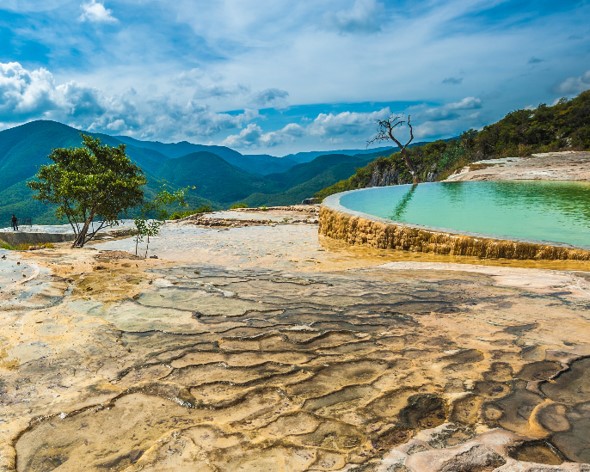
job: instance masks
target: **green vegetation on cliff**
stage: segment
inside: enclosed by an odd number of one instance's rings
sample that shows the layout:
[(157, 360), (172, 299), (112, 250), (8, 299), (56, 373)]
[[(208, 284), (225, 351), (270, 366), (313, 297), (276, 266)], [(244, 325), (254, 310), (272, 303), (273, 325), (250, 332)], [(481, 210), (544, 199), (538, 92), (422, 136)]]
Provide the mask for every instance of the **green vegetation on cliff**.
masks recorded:
[[(553, 106), (541, 105), (535, 109), (518, 110), (510, 113), (497, 123), (485, 127), (480, 131), (470, 130), (464, 133), (458, 138), (450, 140), (441, 140), (407, 149), (408, 153), (416, 164), (421, 181), (442, 180), (458, 169), (474, 161), (512, 156), (527, 156), (533, 153), (568, 150), (590, 150), (590, 91), (585, 91), (576, 98), (569, 100), (563, 99)], [(412, 179), (398, 151), (389, 157), (380, 158), (360, 169), (352, 176), (318, 192), (315, 197), (323, 198), (334, 193), (366, 187), (411, 183)]]

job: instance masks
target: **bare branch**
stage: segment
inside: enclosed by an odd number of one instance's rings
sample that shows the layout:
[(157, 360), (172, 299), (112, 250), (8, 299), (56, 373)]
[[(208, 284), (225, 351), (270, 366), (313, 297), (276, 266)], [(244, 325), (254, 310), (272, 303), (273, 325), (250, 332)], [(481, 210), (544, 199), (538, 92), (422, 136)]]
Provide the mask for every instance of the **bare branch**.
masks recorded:
[[(418, 171), (412, 159), (406, 150), (407, 146), (414, 140), (413, 128), (411, 121), (411, 117), (409, 114), (407, 120), (402, 119), (403, 117), (399, 115), (391, 115), (389, 118), (377, 121), (377, 134), (367, 142), (367, 147), (375, 142), (386, 141), (391, 141), (397, 145), (400, 153), (412, 177), (414, 184), (419, 183)], [(410, 137), (406, 144), (402, 144), (395, 135), (395, 129), (403, 125), (408, 125)]]
[(413, 132), (413, 128), (411, 124), (411, 117), (412, 116), (408, 115), (407, 125), (408, 125), (410, 132), (410, 137), (406, 144), (405, 144), (404, 148), (406, 147), (413, 141), (414, 137)]

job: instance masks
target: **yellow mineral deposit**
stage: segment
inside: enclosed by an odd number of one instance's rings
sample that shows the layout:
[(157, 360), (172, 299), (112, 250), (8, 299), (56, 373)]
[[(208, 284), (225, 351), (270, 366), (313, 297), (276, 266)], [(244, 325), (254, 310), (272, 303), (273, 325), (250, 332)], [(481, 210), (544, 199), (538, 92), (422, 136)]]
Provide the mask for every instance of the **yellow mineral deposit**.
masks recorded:
[(562, 246), (554, 246), (522, 241), (512, 241), (441, 232), (397, 223), (387, 223), (353, 215), (324, 206), (320, 208), (319, 229), (320, 234), (330, 238), (342, 240), (352, 245), (363, 245), (381, 249), (390, 249), (446, 255), (475, 257), (485, 259), (549, 260), (567, 260), (590, 261), (590, 251)]

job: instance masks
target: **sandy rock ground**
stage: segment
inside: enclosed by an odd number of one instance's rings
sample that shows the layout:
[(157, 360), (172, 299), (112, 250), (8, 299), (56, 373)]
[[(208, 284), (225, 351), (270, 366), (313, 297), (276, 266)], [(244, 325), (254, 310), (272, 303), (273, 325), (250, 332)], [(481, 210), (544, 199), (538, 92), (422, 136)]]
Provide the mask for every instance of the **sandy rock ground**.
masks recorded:
[(501, 159), (485, 160), (472, 163), (449, 177), (447, 181), (499, 180), (547, 180), (570, 181), (590, 181), (590, 152), (565, 151), (539, 154), (534, 154), (530, 157), (509, 157)]
[(315, 207), (241, 211), (165, 225), (160, 236), (151, 241), (147, 259), (134, 256), (135, 242), (131, 239), (111, 240), (74, 251), (65, 246), (22, 253), (0, 252), (0, 470), (5, 471), (407, 471), (590, 471), (590, 269), (587, 265), (481, 265), (479, 261), (351, 248), (317, 238)]

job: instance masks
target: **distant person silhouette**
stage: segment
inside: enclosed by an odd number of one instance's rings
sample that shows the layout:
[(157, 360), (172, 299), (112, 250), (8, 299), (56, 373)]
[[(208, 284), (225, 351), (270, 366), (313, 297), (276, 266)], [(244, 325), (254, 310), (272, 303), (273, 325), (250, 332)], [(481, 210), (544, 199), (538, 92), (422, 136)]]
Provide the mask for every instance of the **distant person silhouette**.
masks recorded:
[(18, 221), (17, 217), (13, 214), (11, 220), (12, 225), (12, 229), (15, 231), (18, 231)]

